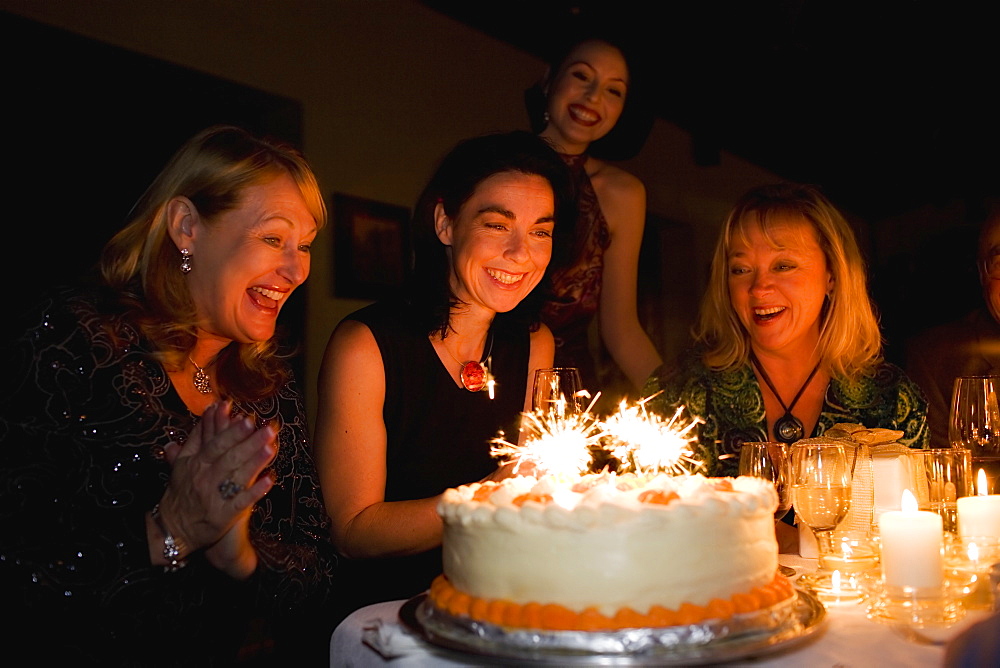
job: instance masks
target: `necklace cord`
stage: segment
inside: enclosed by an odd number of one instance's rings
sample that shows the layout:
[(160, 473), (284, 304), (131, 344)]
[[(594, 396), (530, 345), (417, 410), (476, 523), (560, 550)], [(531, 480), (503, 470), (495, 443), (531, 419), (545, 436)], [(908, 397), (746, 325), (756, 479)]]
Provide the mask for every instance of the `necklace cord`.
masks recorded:
[(777, 399), (786, 414), (790, 414), (815, 375), (820, 367), (820, 362), (817, 362), (804, 383), (797, 392), (790, 405), (786, 405), (777, 391), (774, 386), (768, 375), (754, 353), (751, 352), (750, 357), (753, 365), (757, 369), (765, 383)]
[(490, 391), (490, 399), (494, 398), (493, 386), (495, 381), (490, 370), (492, 363), (492, 350), (494, 339), (494, 333), (491, 323), (483, 348), (479, 363), (472, 360), (463, 362), (454, 355), (442, 338), (442, 344), (448, 354), (459, 366), (459, 379), (462, 386), (473, 393), (486, 389)]

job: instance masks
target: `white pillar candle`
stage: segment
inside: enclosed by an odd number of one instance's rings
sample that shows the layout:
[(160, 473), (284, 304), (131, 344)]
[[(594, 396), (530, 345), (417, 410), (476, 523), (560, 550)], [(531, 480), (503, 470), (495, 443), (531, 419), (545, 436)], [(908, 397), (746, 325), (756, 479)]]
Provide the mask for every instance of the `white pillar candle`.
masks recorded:
[(958, 521), (959, 535), (964, 536), (989, 536), (1000, 538), (1000, 495), (961, 497), (957, 502)]
[(1000, 495), (991, 495), (986, 493), (987, 489), (984, 470), (980, 469), (979, 473), (978, 496), (960, 497), (957, 501), (958, 526), (959, 536), (987, 536), (1000, 538)]
[(941, 516), (935, 513), (917, 510), (916, 499), (909, 490), (905, 489), (901, 503), (902, 510), (885, 512), (879, 518), (879, 529), (882, 548), (882, 565), (886, 586), (926, 588), (941, 587), (943, 580), (943, 524)]

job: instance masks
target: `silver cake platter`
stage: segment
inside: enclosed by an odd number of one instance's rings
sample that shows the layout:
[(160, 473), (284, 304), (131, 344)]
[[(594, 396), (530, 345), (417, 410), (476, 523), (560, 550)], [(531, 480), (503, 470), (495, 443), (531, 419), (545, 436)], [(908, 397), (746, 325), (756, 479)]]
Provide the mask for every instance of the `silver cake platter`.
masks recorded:
[(400, 610), (401, 621), (418, 635), (437, 647), (477, 657), (477, 661), (488, 663), (492, 659), (549, 665), (627, 665), (684, 666), (712, 664), (765, 655), (789, 649), (814, 637), (824, 626), (826, 611), (821, 602), (811, 593), (797, 590), (796, 596), (765, 610), (737, 615), (727, 620), (712, 620), (693, 625), (658, 628), (640, 628), (609, 632), (544, 631), (507, 628), (450, 615), (434, 607), (424, 593), (407, 601)]

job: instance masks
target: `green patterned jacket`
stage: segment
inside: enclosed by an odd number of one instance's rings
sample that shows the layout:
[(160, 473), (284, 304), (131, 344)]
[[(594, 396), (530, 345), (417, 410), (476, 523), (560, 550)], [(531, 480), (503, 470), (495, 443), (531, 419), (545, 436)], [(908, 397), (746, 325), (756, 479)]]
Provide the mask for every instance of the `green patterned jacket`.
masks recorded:
[[(697, 351), (688, 352), (674, 369), (662, 375), (655, 374), (646, 382), (643, 397), (661, 392), (648, 402), (650, 409), (667, 417), (671, 417), (679, 406), (685, 406), (684, 418), (696, 416), (705, 421), (696, 428), (698, 437), (694, 447), (697, 458), (706, 463), (706, 476), (733, 476), (737, 475), (740, 445), (746, 441), (768, 441), (764, 402), (760, 387), (749, 363), (728, 371), (713, 371), (706, 367)], [(817, 425), (811, 436), (818, 436), (837, 423), (858, 423), (870, 428), (877, 427), (904, 431), (902, 444), (915, 448), (927, 448), (929, 440), (926, 401), (918, 386), (907, 377), (901, 369), (884, 362), (854, 385), (837, 379), (831, 380)]]

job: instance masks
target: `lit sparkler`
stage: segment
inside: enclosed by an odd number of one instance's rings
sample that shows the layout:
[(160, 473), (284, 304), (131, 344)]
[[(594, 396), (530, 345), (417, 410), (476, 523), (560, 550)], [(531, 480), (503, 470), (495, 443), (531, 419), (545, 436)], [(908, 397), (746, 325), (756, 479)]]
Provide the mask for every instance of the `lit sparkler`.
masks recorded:
[(666, 420), (658, 415), (649, 413), (645, 404), (653, 397), (649, 397), (631, 406), (624, 401), (619, 405), (619, 411), (604, 422), (605, 436), (605, 448), (624, 465), (629, 464), (638, 472), (647, 473), (664, 472), (672, 474), (681, 474), (704, 468), (704, 464), (692, 456), (691, 442), (696, 437), (690, 433), (702, 420), (695, 418), (685, 423), (681, 418), (684, 407), (679, 407), (670, 419)]
[(522, 444), (514, 444), (500, 438), (494, 439), (490, 454), (495, 458), (500, 459), (503, 464), (514, 462), (514, 473), (518, 473), (522, 466), (533, 467), (543, 474), (551, 473), (577, 476), (589, 471), (592, 458), (591, 449), (599, 445), (602, 434), (602, 424), (590, 410), (594, 402), (583, 412), (567, 412), (567, 401), (554, 402), (554, 408), (542, 409), (523, 414), (522, 427), (525, 437)]
[(590, 472), (596, 451), (619, 461), (616, 472), (623, 473), (632, 470), (643, 473), (667, 472), (673, 474), (687, 473), (704, 466), (693, 455), (690, 444), (696, 437), (690, 433), (701, 420), (696, 418), (688, 422), (681, 421), (682, 407), (668, 420), (647, 411), (646, 403), (652, 396), (632, 406), (623, 401), (617, 413), (604, 422), (590, 412), (598, 397), (594, 399), (584, 412), (566, 412), (566, 402), (555, 402), (555, 408), (523, 413), (522, 430), (525, 436), (521, 444), (513, 444), (500, 437), (494, 439), (491, 454), (503, 463), (514, 463), (514, 474), (522, 468), (535, 468), (539, 473), (578, 476)]

